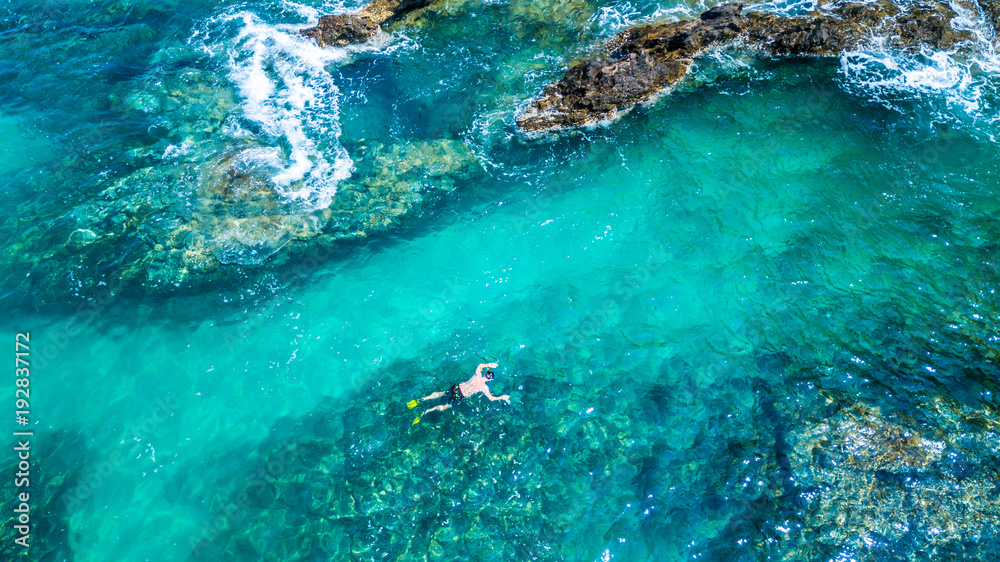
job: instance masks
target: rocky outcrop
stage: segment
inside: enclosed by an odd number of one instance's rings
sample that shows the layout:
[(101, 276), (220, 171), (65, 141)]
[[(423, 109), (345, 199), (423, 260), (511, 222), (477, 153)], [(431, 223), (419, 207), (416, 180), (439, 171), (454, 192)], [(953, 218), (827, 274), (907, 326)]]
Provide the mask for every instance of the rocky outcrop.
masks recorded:
[(697, 20), (633, 28), (620, 33), (610, 42), (613, 58), (603, 61), (590, 60), (571, 67), (561, 81), (551, 84), (517, 119), (518, 126), (530, 131), (584, 125), (617, 116), (619, 111), (671, 87), (685, 76), (694, 56), (712, 45), (735, 40), (748, 25), (740, 4), (726, 4), (707, 11)]
[(587, 125), (615, 117), (635, 104), (667, 91), (684, 77), (694, 58), (708, 48), (738, 41), (769, 55), (834, 56), (851, 49), (863, 48), (876, 37), (884, 37), (890, 46), (902, 49), (918, 49), (923, 46), (948, 50), (972, 36), (966, 31), (955, 30), (950, 23), (955, 14), (947, 5), (916, 6), (905, 12), (890, 2), (883, 1), (870, 4), (838, 3), (825, 6), (815, 15), (791, 18), (765, 13), (742, 13), (742, 4), (732, 3), (712, 8), (696, 20), (636, 27), (620, 33), (608, 43), (609, 59), (582, 62), (570, 68), (563, 79), (548, 86), (517, 119), (517, 125), (528, 132)]
[(938, 49), (952, 49), (959, 41), (972, 38), (967, 32), (958, 31), (951, 27), (951, 19), (957, 15), (945, 4), (912, 7), (905, 12), (888, 1), (869, 4), (841, 3), (828, 5), (817, 15), (789, 18), (763, 13), (748, 13), (745, 42), (770, 54), (808, 56), (836, 56), (846, 50), (864, 47), (876, 37), (885, 38), (889, 46), (901, 49), (919, 49), (922, 45)]
[(322, 16), (315, 27), (302, 30), (302, 35), (314, 38), (321, 47), (333, 45), (344, 45), (366, 41), (378, 32), (381, 24), (389, 22), (413, 10), (426, 6), (431, 0), (373, 0), (356, 12), (348, 14)]

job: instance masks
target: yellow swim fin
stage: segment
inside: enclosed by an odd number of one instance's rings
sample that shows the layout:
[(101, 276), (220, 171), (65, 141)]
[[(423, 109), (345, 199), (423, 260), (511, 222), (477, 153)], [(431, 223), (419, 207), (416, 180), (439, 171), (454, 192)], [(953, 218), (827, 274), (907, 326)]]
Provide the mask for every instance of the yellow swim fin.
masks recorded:
[(413, 408), (417, 406), (419, 402), (418, 400), (412, 400), (407, 403), (407, 407), (412, 409)]
[(414, 425), (418, 423), (421, 419), (421, 417), (416, 417), (418, 418), (415, 418), (411, 425)]

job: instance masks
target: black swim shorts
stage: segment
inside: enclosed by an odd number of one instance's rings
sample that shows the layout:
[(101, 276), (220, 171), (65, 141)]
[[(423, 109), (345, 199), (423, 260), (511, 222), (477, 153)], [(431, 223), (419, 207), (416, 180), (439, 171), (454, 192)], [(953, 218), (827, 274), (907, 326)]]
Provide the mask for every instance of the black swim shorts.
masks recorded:
[(453, 406), (459, 403), (464, 397), (461, 391), (459, 384), (456, 384), (449, 388), (447, 395), (448, 397), (448, 404)]

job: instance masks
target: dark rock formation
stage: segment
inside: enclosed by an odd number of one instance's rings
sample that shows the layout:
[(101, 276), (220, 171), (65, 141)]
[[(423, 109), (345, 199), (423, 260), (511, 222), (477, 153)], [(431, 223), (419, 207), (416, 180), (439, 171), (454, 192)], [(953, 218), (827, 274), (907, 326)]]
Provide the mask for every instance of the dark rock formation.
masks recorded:
[(788, 18), (762, 13), (749, 14), (750, 27), (748, 26), (746, 41), (759, 46), (763, 50), (776, 55), (819, 56), (827, 56), (845, 49), (843, 29), (837, 28), (830, 18), (816, 17)]
[(379, 31), (379, 22), (374, 21), (370, 16), (355, 14), (322, 16), (316, 27), (301, 30), (303, 35), (314, 38), (320, 46), (337, 45), (344, 45), (352, 43), (365, 41)]
[(654, 26), (643, 26), (627, 30), (614, 37), (609, 45), (615, 58), (605, 61), (586, 61), (571, 68), (562, 80), (549, 86), (517, 120), (518, 125), (527, 130), (541, 130), (550, 128), (582, 125), (615, 117), (620, 110), (652, 96), (676, 84), (686, 73), (692, 62), (691, 58), (710, 46), (735, 39), (746, 26), (746, 20), (741, 14), (742, 4), (728, 4), (708, 10), (697, 20)]
[(618, 45), (616, 51), (622, 53), (635, 52), (644, 50), (657, 52), (668, 58), (689, 58), (701, 51), (715, 44), (733, 40), (738, 36), (746, 25), (746, 19), (741, 15), (742, 4), (731, 3), (715, 7), (702, 14), (697, 20), (680, 22), (661, 25), (636, 27), (622, 32), (612, 40), (612, 45)]
[(377, 33), (381, 25), (415, 9), (421, 8), (429, 4), (431, 0), (373, 0), (356, 12), (349, 14), (322, 16), (315, 27), (302, 30), (302, 34), (308, 37), (313, 37), (321, 47), (332, 45), (344, 45), (365, 41)]
[(830, 5), (817, 15), (789, 18), (763, 13), (747, 13), (746, 43), (773, 55), (835, 56), (846, 50), (864, 47), (874, 37), (886, 37), (890, 46), (901, 49), (917, 49), (923, 45), (938, 49), (951, 49), (961, 40), (970, 38), (967, 32), (956, 31), (949, 23), (956, 14), (946, 5), (915, 6), (904, 12), (892, 3), (883, 1), (875, 4), (857, 4), (851, 3)]
[(950, 22), (956, 14), (946, 5), (917, 6), (905, 11), (885, 0), (872, 4), (839, 3), (825, 6), (815, 15), (791, 18), (764, 13), (742, 13), (742, 4), (732, 3), (716, 7), (702, 14), (697, 20), (638, 27), (619, 33), (608, 45), (611, 56), (608, 60), (582, 62), (569, 69), (563, 79), (548, 86), (517, 119), (517, 125), (528, 131), (588, 125), (617, 116), (619, 112), (665, 91), (683, 78), (695, 57), (707, 48), (738, 40), (769, 55), (834, 56), (850, 49), (863, 48), (875, 37), (885, 37), (892, 48), (915, 49), (926, 46), (938, 49), (950, 49), (960, 42), (972, 38), (968, 32), (954, 29)]

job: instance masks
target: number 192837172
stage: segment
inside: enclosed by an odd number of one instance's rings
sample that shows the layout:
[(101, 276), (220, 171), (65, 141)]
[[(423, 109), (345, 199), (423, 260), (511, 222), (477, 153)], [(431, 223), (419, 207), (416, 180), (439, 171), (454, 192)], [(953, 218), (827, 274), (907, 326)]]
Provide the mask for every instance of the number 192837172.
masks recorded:
[(28, 425), (29, 416), (30, 380), (30, 351), (29, 347), (30, 333), (18, 333), (15, 340), (15, 359), (16, 389), (15, 394), (16, 420), (19, 425)]

